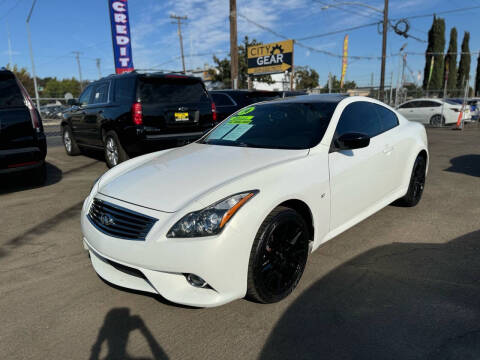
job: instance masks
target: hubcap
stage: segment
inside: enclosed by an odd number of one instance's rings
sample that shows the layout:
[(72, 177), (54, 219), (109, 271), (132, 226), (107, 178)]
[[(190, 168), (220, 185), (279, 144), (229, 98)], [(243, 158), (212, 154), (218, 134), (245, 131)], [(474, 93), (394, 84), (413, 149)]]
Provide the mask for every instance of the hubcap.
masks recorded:
[(109, 162), (111, 164), (114, 166), (118, 164), (118, 148), (116, 143), (114, 139), (110, 137), (109, 137), (106, 142), (106, 155)]
[(277, 224), (269, 231), (256, 267), (257, 278), (263, 286), (264, 289), (274, 296), (283, 294), (298, 282), (303, 270), (308, 252), (308, 239), (301, 226), (295, 220), (289, 220), (284, 222)]
[(64, 145), (67, 151), (67, 152), (71, 152), (72, 147), (72, 143), (69, 132), (68, 130), (64, 132), (63, 141), (64, 139)]

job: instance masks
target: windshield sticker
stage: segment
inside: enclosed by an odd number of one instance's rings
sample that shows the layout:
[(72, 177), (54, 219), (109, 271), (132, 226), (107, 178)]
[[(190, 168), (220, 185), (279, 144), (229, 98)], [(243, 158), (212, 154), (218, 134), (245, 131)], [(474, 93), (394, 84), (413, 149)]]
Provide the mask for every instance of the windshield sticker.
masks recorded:
[(251, 122), (254, 117), (255, 116), (232, 116), (228, 122), (230, 124), (247, 124), (251, 123)]
[(222, 140), (226, 140), (233, 141), (237, 140), (239, 138), (253, 127), (253, 125), (245, 124), (238, 124), (234, 129), (225, 136), (224, 136)]
[(232, 130), (233, 130), (236, 125), (235, 124), (231, 124), (225, 123), (227, 124), (223, 124), (217, 128), (210, 134), (209, 139), (220, 139)]
[(251, 112), (255, 109), (255, 106), (250, 106), (252, 107), (248, 107), (244, 109), (243, 109), (236, 114), (238, 115), (245, 115)]

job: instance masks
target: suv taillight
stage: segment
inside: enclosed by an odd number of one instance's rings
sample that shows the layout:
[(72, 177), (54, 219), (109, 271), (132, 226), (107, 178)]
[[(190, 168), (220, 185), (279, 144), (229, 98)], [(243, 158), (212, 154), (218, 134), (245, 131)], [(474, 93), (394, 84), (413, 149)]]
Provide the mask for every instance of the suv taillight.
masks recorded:
[(137, 125), (142, 125), (143, 123), (142, 105), (141, 104), (140, 102), (135, 102), (132, 106), (132, 119), (134, 124)]
[(216, 106), (214, 102), (211, 103), (212, 118), (215, 123), (217, 121), (217, 117)]
[(21, 91), (24, 98), (25, 105), (26, 105), (29, 111), (32, 123), (33, 128), (38, 132), (40, 131), (40, 120), (37, 112), (32, 100), (31, 99), (23, 85), (17, 78), (16, 80), (18, 85)]

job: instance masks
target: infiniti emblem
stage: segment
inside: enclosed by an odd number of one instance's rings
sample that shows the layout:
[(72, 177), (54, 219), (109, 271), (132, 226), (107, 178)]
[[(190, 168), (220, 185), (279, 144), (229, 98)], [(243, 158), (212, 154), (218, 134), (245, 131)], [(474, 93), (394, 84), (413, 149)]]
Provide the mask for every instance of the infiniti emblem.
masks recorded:
[(109, 214), (102, 214), (100, 217), (100, 221), (103, 225), (108, 226), (115, 224), (115, 220), (113, 216)]

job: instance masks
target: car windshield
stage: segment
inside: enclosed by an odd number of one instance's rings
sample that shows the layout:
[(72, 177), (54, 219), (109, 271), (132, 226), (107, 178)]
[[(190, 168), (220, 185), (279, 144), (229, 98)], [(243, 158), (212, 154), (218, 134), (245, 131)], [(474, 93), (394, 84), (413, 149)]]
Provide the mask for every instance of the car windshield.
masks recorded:
[(235, 113), (226, 119), (205, 137), (199, 141), (200, 143), (218, 145), (281, 149), (306, 149), (317, 145), (321, 140), (326, 130), (338, 102), (301, 103), (283, 102), (281, 103), (268, 103), (249, 106)]

